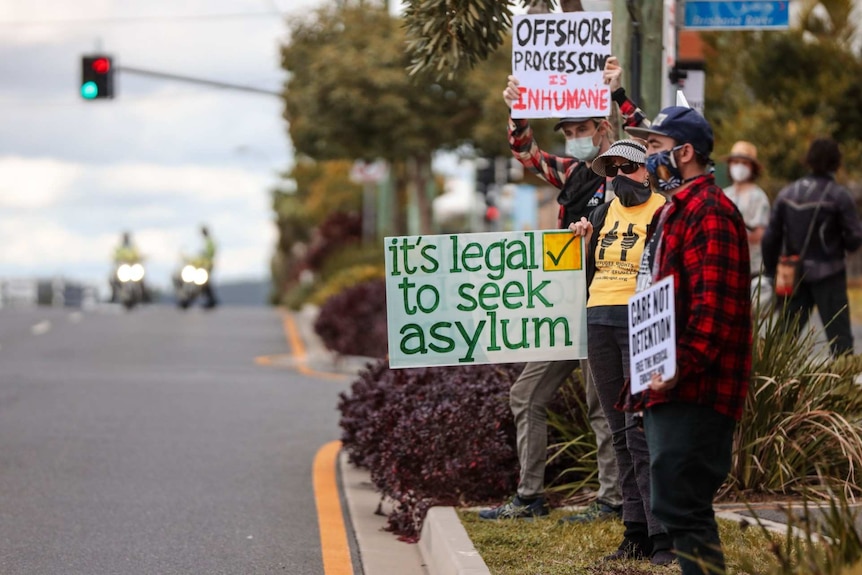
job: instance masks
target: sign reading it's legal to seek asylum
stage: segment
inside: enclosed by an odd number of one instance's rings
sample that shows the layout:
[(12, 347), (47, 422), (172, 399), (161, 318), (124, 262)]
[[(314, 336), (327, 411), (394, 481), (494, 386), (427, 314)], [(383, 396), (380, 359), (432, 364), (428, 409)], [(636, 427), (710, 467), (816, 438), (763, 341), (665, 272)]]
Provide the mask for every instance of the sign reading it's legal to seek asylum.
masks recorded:
[(586, 283), (583, 239), (566, 230), (394, 237), (385, 237), (387, 318), (390, 367), (395, 368), (556, 360), (586, 357)]
[(608, 86), (603, 83), (602, 73), (606, 60), (611, 54), (611, 12), (570, 12), (558, 14), (515, 15), (513, 19), (512, 73), (520, 83), (520, 99), (512, 104), (512, 118), (585, 117), (602, 117), (610, 114), (610, 95)]
[(647, 388), (654, 372), (660, 374), (665, 381), (674, 377), (676, 369), (676, 348), (674, 280), (672, 275), (657, 282), (649, 288), (635, 294), (629, 301), (630, 372), (632, 393), (639, 393)]

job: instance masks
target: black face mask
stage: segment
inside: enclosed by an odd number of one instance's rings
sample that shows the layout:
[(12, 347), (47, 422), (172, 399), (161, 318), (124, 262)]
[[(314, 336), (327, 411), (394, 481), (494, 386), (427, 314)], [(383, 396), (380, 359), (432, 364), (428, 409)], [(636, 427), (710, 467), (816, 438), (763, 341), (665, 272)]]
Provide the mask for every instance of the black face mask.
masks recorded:
[(612, 181), (613, 190), (622, 205), (626, 207), (637, 206), (647, 201), (650, 197), (652, 192), (649, 186), (648, 182), (637, 182), (623, 175), (618, 175)]

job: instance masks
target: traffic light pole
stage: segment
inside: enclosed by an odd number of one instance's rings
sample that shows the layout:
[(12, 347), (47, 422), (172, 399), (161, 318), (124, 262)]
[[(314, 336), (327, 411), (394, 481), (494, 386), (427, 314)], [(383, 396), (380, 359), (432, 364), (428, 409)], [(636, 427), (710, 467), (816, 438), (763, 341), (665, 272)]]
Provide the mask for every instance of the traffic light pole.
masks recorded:
[(115, 70), (119, 72), (184, 82), (219, 88), (236, 90), (248, 92), (282, 97), (284, 93), (277, 91), (264, 89), (204, 79), (197, 78), (181, 75), (155, 71), (126, 66), (116, 66)]

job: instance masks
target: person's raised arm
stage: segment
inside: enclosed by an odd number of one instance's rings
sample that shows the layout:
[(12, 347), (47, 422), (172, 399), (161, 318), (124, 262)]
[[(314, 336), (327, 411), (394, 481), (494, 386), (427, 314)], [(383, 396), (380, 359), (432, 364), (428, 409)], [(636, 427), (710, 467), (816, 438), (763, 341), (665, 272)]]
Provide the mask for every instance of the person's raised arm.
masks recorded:
[(650, 123), (641, 109), (627, 97), (625, 90), (621, 85), (621, 81), (623, 70), (616, 57), (610, 56), (606, 61), (603, 71), (603, 79), (605, 84), (609, 86), (612, 100), (617, 103), (624, 121), (624, 127), (648, 127)]

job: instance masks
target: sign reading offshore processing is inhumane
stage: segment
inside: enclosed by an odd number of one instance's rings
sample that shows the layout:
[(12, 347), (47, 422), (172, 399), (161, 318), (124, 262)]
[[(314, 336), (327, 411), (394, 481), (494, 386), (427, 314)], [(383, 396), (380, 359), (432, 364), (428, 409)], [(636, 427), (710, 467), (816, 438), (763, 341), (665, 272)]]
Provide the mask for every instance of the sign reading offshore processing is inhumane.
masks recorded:
[(566, 230), (390, 237), (385, 238), (387, 314), (390, 367), (397, 368), (554, 360), (586, 357), (586, 284), (583, 240)]
[(513, 19), (512, 75), (519, 80), (519, 99), (512, 104), (511, 113), (514, 118), (575, 117), (604, 117), (610, 113), (610, 89), (603, 81), (603, 70), (607, 59), (611, 54), (611, 36), (612, 20), (610, 12), (570, 12), (559, 14), (534, 14), (516, 15)]

